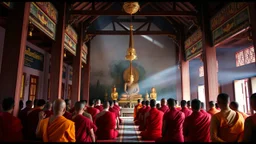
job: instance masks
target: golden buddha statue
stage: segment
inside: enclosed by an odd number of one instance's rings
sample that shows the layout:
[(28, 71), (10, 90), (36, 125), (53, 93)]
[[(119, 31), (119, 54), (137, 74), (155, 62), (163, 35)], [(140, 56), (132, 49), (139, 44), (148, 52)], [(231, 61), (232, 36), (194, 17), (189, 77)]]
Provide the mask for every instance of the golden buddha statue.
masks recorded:
[(124, 85), (124, 89), (125, 93), (123, 95), (122, 93), (122, 98), (119, 100), (134, 100), (141, 99), (142, 97), (141, 93), (140, 95), (139, 92), (140, 91), (138, 83), (134, 82), (134, 76), (132, 75), (130, 75), (127, 82)]
[(144, 99), (145, 101), (149, 100), (148, 101), (150, 100), (148, 92), (147, 91)]
[(116, 88), (115, 85), (112, 89), (112, 91), (111, 96), (112, 100), (117, 100), (118, 98), (118, 92), (116, 92)]
[(157, 93), (155, 87), (153, 87), (151, 88), (150, 99), (158, 100), (157, 99)]

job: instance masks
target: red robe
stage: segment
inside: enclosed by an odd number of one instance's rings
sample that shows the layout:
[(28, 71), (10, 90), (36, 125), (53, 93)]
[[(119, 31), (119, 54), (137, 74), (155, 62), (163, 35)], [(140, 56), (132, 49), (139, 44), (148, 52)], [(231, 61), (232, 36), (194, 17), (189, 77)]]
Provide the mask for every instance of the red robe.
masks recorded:
[(180, 110), (185, 114), (185, 118), (191, 115), (192, 113), (193, 112), (186, 107), (184, 107)]
[(183, 125), (185, 118), (185, 117), (184, 113), (180, 111), (175, 108), (170, 110), (168, 110), (170, 111), (164, 114), (165, 127), (167, 128), (164, 134), (163, 135), (162, 141), (167, 142), (184, 142), (183, 131)]
[(90, 134), (90, 130), (94, 128), (95, 127), (92, 121), (86, 117), (82, 115), (78, 115), (74, 117), (73, 120), (75, 122), (75, 126), (76, 142), (92, 142), (92, 140)]
[(181, 107), (180, 106), (176, 106), (178, 107), (174, 107), (179, 111), (181, 110)]
[(93, 119), (94, 122), (95, 120), (95, 118), (98, 113), (100, 113), (100, 111), (96, 108), (92, 107), (88, 107), (86, 111), (90, 114), (91, 114), (91, 115)]
[(70, 109), (69, 112), (69, 113), (73, 114), (75, 112), (75, 108), (74, 107)]
[(46, 110), (44, 112), (46, 115), (45, 119), (46, 118), (47, 118), (51, 116), (53, 114), (52, 111)]
[(142, 111), (140, 115), (141, 115), (141, 120), (140, 118), (139, 122), (140, 120), (139, 131), (141, 131), (145, 130), (146, 126), (145, 128), (144, 120), (145, 122), (144, 118), (145, 114), (150, 111), (151, 107), (149, 106), (145, 106), (147, 107), (143, 110)]
[(0, 116), (0, 141), (5, 142), (22, 142), (23, 138), (22, 133), (22, 125), (20, 120), (16, 117), (15, 117), (11, 114), (7, 112), (3, 112)]
[(210, 125), (211, 119), (210, 115), (207, 115), (201, 112), (193, 112), (191, 115), (186, 118), (184, 123), (183, 132), (187, 142), (211, 142), (210, 135)]
[(118, 112), (119, 114), (118, 110), (112, 107), (111, 108), (110, 106), (109, 111), (115, 114), (115, 118), (119, 117), (118, 116)]
[(160, 110), (165, 113), (169, 111), (169, 107), (165, 105), (161, 106), (159, 110)]
[(151, 108), (149, 112), (149, 116), (147, 117), (146, 124), (146, 130), (141, 132), (140, 134), (142, 137), (142, 139), (149, 140), (156, 140), (160, 138), (161, 138), (162, 134), (162, 127), (163, 117), (164, 113), (161, 111), (160, 111), (156, 108)]
[(102, 105), (98, 105), (93, 108), (97, 108), (100, 112), (104, 109)]
[(144, 104), (143, 107), (139, 109), (139, 110), (135, 118), (135, 125), (140, 125), (140, 118), (139, 120), (141, 113), (142, 115), (142, 111), (144, 111), (146, 107)]
[(105, 140), (114, 139), (118, 136), (118, 131), (115, 130), (116, 123), (115, 118), (115, 114), (111, 112), (107, 111), (102, 111), (104, 112), (99, 113), (95, 120), (97, 128), (98, 128), (96, 132), (97, 139), (101, 140)]
[(34, 109), (30, 112), (29, 110), (27, 117), (27, 136), (28, 140), (37, 140), (36, 133), (35, 135), (39, 119), (39, 113), (43, 110), (36, 108)]
[(119, 114), (120, 112), (120, 107), (118, 105), (114, 105), (113, 108), (117, 110), (118, 112), (119, 123), (122, 123), (122, 119), (121, 119)]
[(72, 113), (65, 111), (66, 112), (62, 115), (67, 119), (72, 120)]
[(27, 137), (27, 132), (26, 134), (27, 130), (27, 117), (28, 111), (29, 111), (32, 109), (27, 107), (22, 110), (21, 111), (19, 114), (19, 119), (20, 119), (23, 126), (23, 130), (22, 130), (24, 138), (25, 140)]

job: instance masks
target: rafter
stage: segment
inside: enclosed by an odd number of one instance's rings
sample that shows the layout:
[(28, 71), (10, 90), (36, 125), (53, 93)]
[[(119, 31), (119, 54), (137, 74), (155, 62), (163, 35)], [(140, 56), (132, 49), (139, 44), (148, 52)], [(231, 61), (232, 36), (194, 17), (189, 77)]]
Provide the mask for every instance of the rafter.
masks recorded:
[(140, 27), (135, 30), (135, 31), (139, 31), (141, 29), (146, 25), (149, 23), (147, 22), (145, 22), (145, 23), (140, 26)]
[(129, 31), (122, 23), (118, 22), (115, 22), (126, 31)]
[[(131, 33), (128, 31), (87, 31), (86, 33), (90, 35), (128, 35)], [(167, 35), (172, 35), (176, 37), (175, 34), (171, 33), (172, 32), (158, 31), (133, 31), (133, 35), (164, 35), (169, 36)]]

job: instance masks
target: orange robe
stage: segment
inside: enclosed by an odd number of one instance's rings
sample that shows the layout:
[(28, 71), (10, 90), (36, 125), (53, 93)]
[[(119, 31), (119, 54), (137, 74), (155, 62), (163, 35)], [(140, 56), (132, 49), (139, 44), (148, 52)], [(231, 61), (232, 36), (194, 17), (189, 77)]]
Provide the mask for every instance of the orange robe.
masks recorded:
[(184, 124), (183, 129), (183, 133), (186, 140), (184, 141), (189, 142), (210, 142), (210, 125), (211, 119), (210, 115), (207, 115), (201, 112), (193, 112), (191, 115), (186, 118)]
[(27, 128), (25, 129), (27, 129), (27, 133), (26, 133), (28, 141), (29, 140), (38, 140), (35, 133), (36, 133), (36, 131), (39, 119), (39, 113), (43, 110), (36, 108), (32, 109), (32, 110), (28, 112), (27, 119), (27, 125), (26, 123)]
[(102, 111), (102, 112), (97, 115), (99, 116), (96, 116), (96, 120), (95, 120), (97, 128), (98, 128), (96, 132), (97, 139), (100, 140), (104, 140), (115, 139), (118, 135), (118, 131), (116, 130), (115, 129), (116, 124), (115, 115), (114, 113), (107, 111)]
[(161, 106), (159, 110), (165, 113), (169, 111), (169, 107), (165, 105), (164, 105), (162, 106)]
[(156, 140), (160, 138), (161, 138), (162, 134), (162, 127), (163, 117), (164, 113), (161, 111), (160, 111), (156, 108), (151, 108), (149, 112), (149, 116), (147, 117), (146, 124), (146, 130), (141, 132), (140, 134), (142, 137), (142, 139), (149, 140)]
[(240, 113), (244, 118), (245, 120), (248, 116), (248, 115), (242, 112), (238, 111), (238, 113)]
[(214, 107), (212, 108), (210, 108), (207, 112), (211, 115), (213, 115), (219, 112), (219, 110), (218, 110)]
[(192, 113), (193, 112), (186, 107), (184, 107), (180, 110), (184, 113), (185, 117), (185, 118), (191, 115)]
[(143, 105), (140, 103), (138, 104), (134, 107), (134, 120), (135, 120), (137, 113), (138, 112), (140, 108), (142, 108)]
[(49, 123), (49, 118), (44, 119), (40, 121), (39, 126), (39, 134), (42, 138), (44, 143), (45, 142), (76, 142), (75, 135), (75, 125), (73, 121), (67, 119), (63, 116), (61, 116), (57, 118), (50, 124)]
[(12, 114), (5, 112), (3, 112), (0, 116), (0, 141), (5, 142), (22, 142), (23, 138), (22, 133), (22, 126), (21, 122), (18, 118), (13, 116)]

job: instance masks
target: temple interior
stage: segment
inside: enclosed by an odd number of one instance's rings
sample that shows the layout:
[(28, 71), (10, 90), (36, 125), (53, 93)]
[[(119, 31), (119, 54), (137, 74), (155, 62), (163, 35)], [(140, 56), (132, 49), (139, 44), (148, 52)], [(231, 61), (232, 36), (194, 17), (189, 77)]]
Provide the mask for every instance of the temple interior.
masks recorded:
[(181, 2), (118, 2), (58, 1), (54, 0), (50, 2), (0, 2), (0, 142), (251, 142), (256, 140), (253, 136), (256, 131), (256, 117), (255, 113), (256, 105), (256, 2), (209, 2), (205, 1)]

